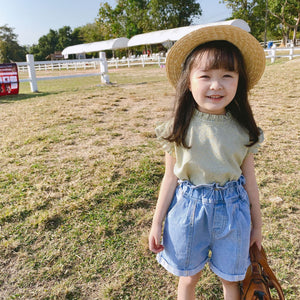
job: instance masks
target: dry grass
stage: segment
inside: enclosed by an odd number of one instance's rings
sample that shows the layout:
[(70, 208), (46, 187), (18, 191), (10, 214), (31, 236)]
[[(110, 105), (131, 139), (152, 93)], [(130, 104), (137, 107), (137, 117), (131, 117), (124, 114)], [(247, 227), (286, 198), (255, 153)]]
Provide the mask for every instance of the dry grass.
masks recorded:
[[(155, 67), (112, 70), (110, 76), (113, 86), (102, 86), (96, 77), (55, 81), (39, 82), (40, 94), (30, 94), (28, 84), (21, 85), (20, 96), (0, 98), (1, 159), (0, 166), (0, 299), (174, 299), (177, 280), (159, 267), (147, 249), (147, 236), (163, 170), (163, 154), (154, 137), (154, 126), (167, 117), (172, 104), (173, 92), (165, 78), (164, 70)], [(258, 180), (260, 187), (264, 220), (265, 248), (271, 257), (270, 262), (283, 285), (287, 299), (294, 299), (298, 293), (299, 271), (299, 135), (300, 59), (268, 66), (263, 79), (251, 96), (254, 111), (260, 126), (264, 129), (266, 140), (256, 158)], [(221, 288), (215, 276), (207, 268), (197, 290), (198, 299), (220, 299), (222, 294)]]

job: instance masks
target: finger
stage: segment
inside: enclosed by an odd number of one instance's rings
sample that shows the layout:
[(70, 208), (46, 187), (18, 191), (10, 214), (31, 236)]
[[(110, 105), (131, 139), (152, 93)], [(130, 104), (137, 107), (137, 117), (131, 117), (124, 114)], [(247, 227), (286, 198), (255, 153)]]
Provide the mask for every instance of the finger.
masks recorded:
[(160, 245), (158, 246), (154, 249), (151, 251), (156, 254), (164, 250), (164, 249), (163, 245)]
[(152, 252), (157, 253), (161, 252), (162, 250), (163, 252), (164, 247), (162, 245), (158, 244), (155, 238), (153, 237), (154, 238), (150, 238), (149, 243), (149, 248)]
[(259, 250), (261, 251), (261, 242), (256, 241), (256, 244)]
[(250, 247), (254, 245), (255, 242), (259, 250), (261, 250), (261, 242), (254, 239), (250, 242)]
[(155, 237), (150, 237), (149, 240), (149, 249), (154, 252), (157, 247), (156, 242), (156, 241)]

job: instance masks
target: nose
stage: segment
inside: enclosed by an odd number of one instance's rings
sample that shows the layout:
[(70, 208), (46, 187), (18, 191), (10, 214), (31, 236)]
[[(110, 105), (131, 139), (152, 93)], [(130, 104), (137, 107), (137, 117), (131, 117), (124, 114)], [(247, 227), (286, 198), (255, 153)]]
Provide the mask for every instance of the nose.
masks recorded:
[(215, 80), (212, 80), (210, 88), (212, 89), (210, 90), (219, 90), (223, 88), (223, 87), (219, 80), (217, 79), (213, 79)]

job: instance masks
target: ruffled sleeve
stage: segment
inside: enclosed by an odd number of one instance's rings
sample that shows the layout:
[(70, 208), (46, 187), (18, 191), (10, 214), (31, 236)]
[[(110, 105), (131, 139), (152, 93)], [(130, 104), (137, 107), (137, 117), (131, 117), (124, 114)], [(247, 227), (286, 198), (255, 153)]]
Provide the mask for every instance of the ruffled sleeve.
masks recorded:
[(259, 133), (260, 131), (258, 142), (255, 143), (255, 144), (248, 148), (248, 154), (251, 153), (257, 153), (259, 148), (261, 144), (264, 140), (264, 134), (261, 128), (259, 128)]
[(172, 125), (171, 121), (168, 121), (156, 127), (155, 131), (159, 142), (162, 146), (163, 150), (173, 156), (174, 156), (174, 143), (165, 140), (165, 136), (166, 137), (171, 133)]

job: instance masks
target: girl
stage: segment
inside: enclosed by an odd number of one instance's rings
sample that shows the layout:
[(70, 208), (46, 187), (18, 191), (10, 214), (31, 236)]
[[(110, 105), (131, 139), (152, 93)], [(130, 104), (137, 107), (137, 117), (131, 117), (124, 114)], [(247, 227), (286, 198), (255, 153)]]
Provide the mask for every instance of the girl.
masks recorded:
[[(156, 131), (165, 151), (165, 171), (149, 237), (149, 249), (157, 254), (157, 261), (170, 272), (179, 276), (178, 299), (194, 299), (196, 285), (204, 266), (208, 261), (212, 271), (221, 279), (225, 299), (230, 300), (239, 299), (239, 281), (243, 280), (249, 263), (249, 248), (254, 242), (261, 248), (262, 236), (261, 231), (262, 223), (260, 209), (258, 188), (255, 179), (253, 155), (264, 138), (262, 132), (257, 126), (248, 102), (247, 93), (259, 80), (263, 73), (265, 65), (265, 55), (263, 49), (254, 37), (238, 27), (218, 25), (199, 29), (185, 36), (175, 43), (167, 56), (166, 69), (169, 81), (176, 89), (174, 116), (170, 121), (158, 127)], [(165, 219), (163, 243), (160, 243), (163, 220)]]

